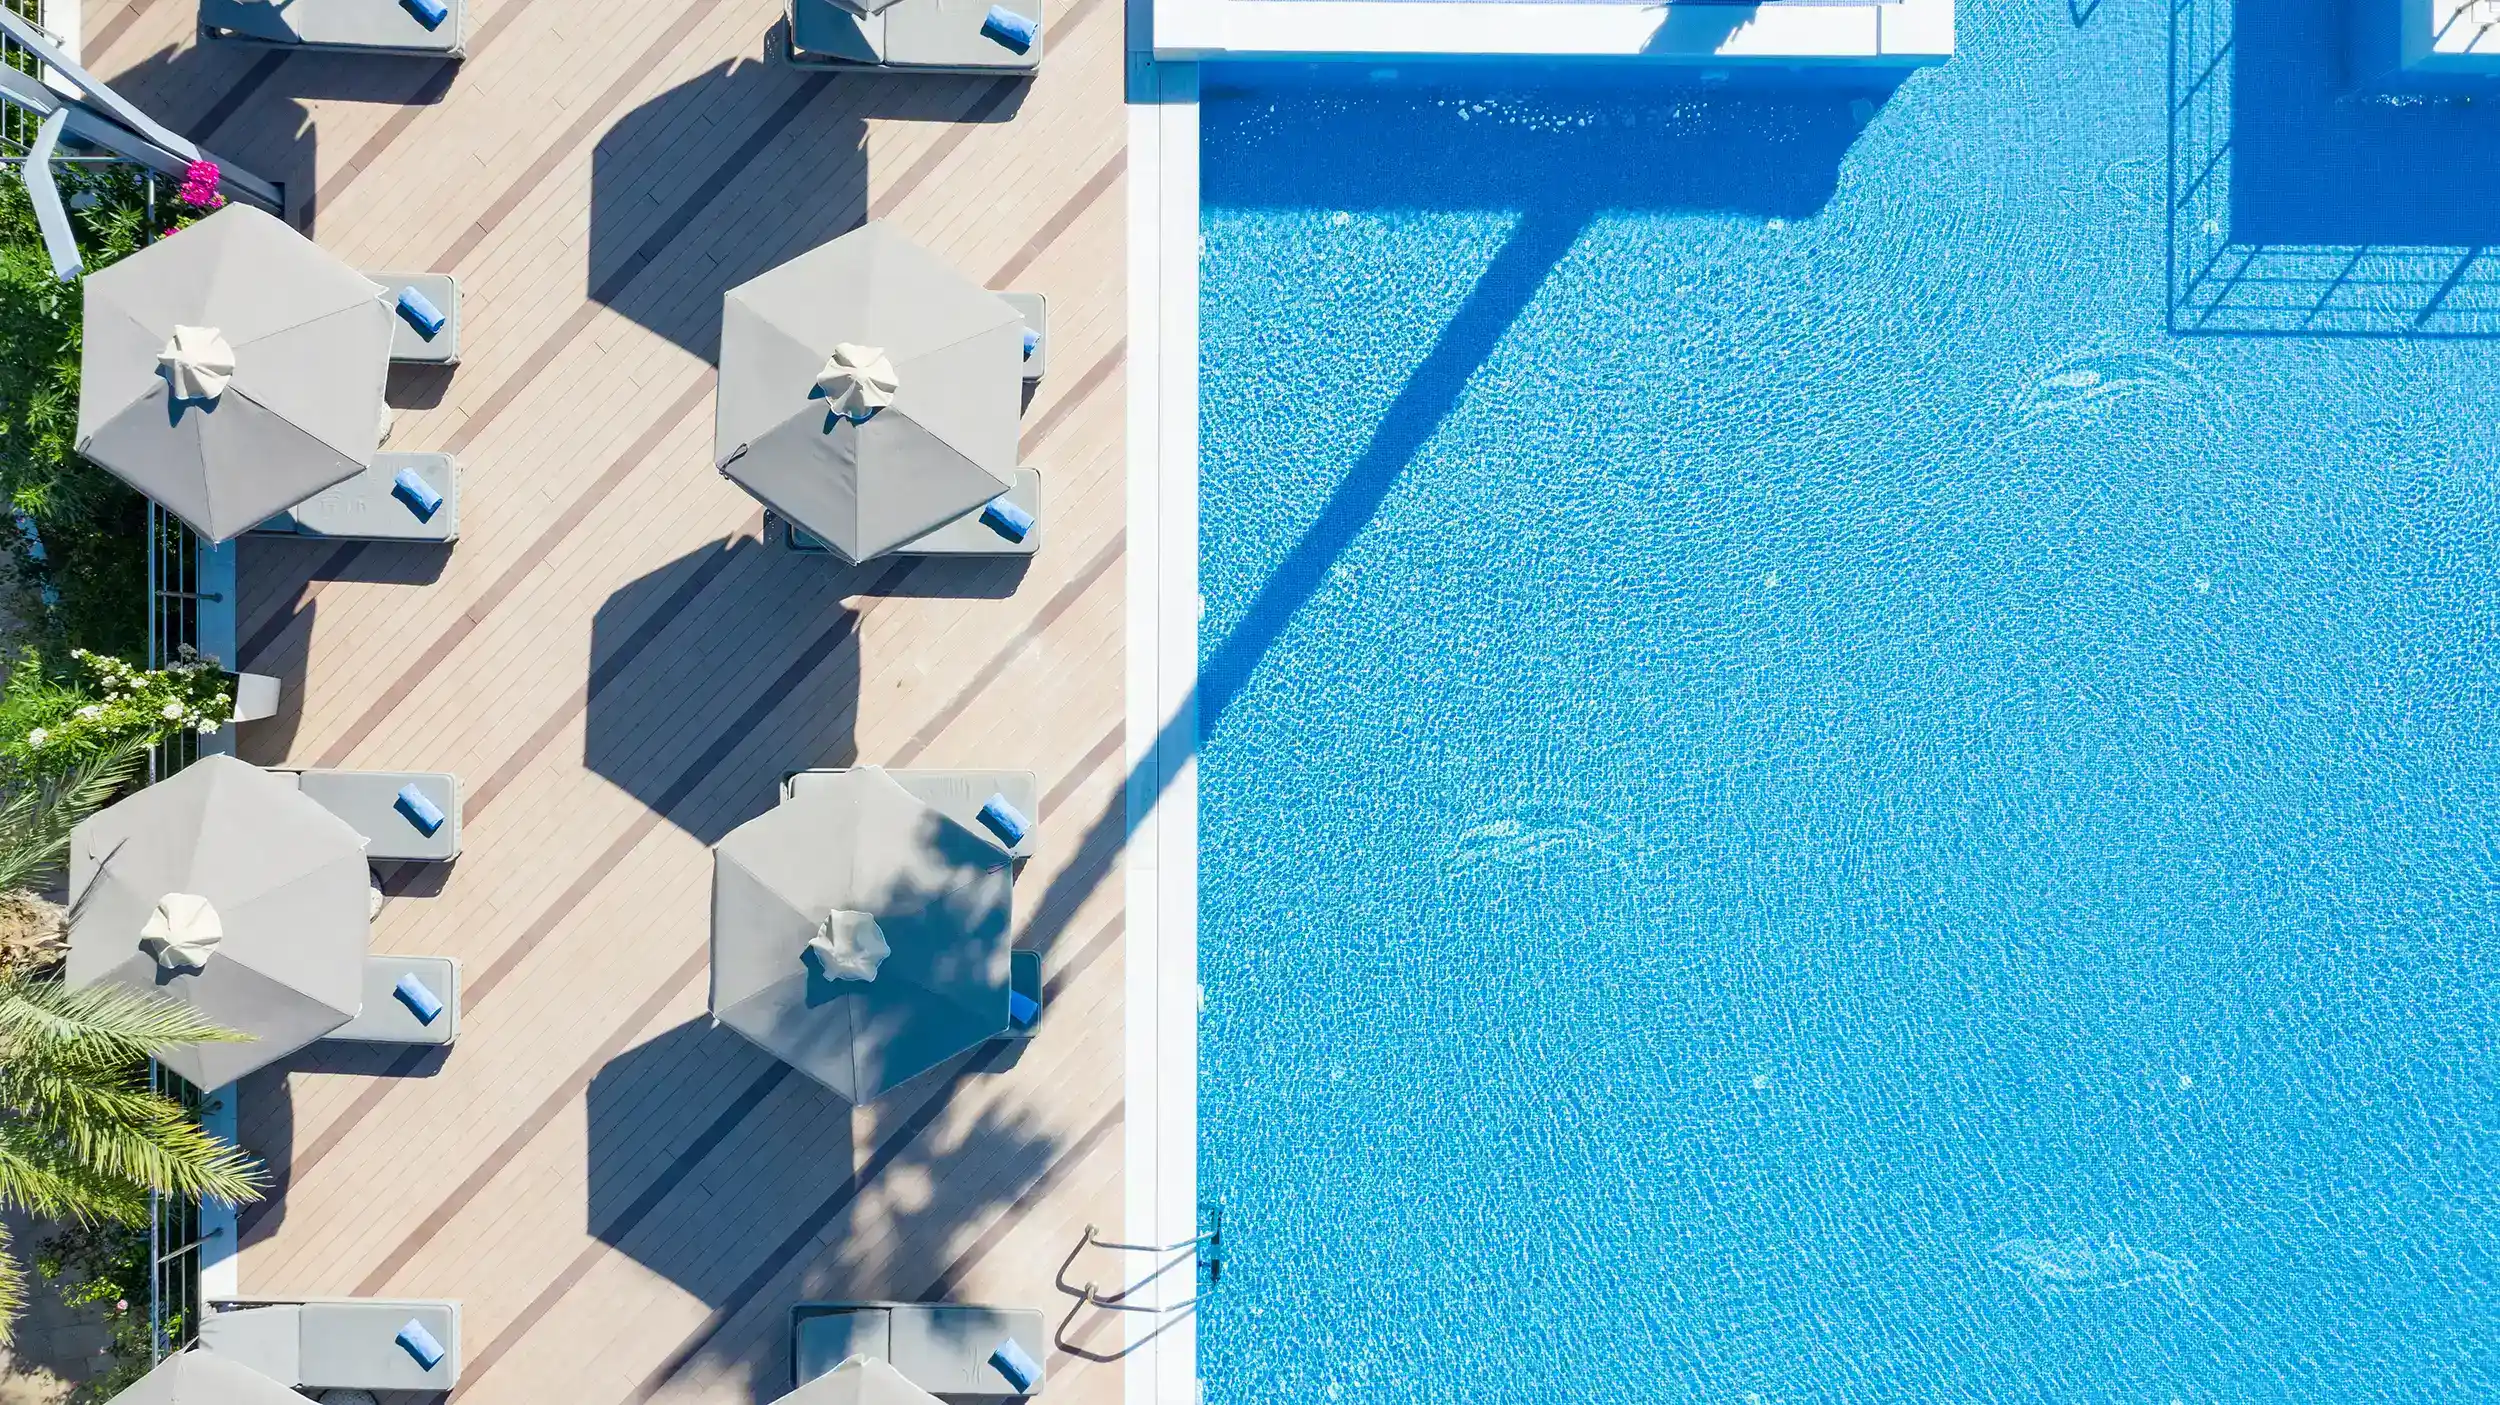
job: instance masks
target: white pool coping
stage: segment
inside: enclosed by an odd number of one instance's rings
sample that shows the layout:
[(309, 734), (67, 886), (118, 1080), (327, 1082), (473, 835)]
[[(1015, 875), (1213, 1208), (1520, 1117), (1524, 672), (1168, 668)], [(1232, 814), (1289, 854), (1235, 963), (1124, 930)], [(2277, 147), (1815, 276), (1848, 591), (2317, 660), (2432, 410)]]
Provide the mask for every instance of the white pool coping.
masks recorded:
[[(1197, 882), (1195, 687), (1198, 651), (1198, 69), (1192, 64), (1159, 63), (1140, 44), (1152, 0), (1130, 0), (1128, 75), (1128, 301), (1126, 715), (1129, 839), (1123, 875), (1126, 918), (1126, 1240), (1171, 1245), (1196, 1234)], [(1199, 1405), (1193, 1318), (1181, 1313), (1163, 1317), (1127, 1313), (1125, 1398), (1132, 1405)]]
[(1431, 58), (1605, 58), (1702, 67), (1899, 67), (1942, 63), (1954, 50), (1954, 0), (1884, 0), (1880, 3), (1750, 5), (1735, 4), (1497, 3), (1421, 0), (1153, 0), (1153, 51), (1167, 61), (1242, 58), (1352, 59)]

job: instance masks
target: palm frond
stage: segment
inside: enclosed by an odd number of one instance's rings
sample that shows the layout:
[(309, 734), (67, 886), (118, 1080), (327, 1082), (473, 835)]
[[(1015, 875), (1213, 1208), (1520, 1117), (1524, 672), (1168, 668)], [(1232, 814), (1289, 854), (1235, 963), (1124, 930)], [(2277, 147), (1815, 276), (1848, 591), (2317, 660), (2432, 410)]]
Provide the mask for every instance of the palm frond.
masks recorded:
[(5, 1222), (0, 1222), (0, 1352), (12, 1346), (14, 1322), (27, 1303), (25, 1268), (16, 1256), (10, 1232)]
[(88, 1065), (127, 1065), (143, 1062), (181, 1044), (248, 1041), (251, 1037), (214, 1025), (185, 1003), (120, 986), (100, 984), (72, 989), (56, 982), (0, 974), (0, 1048), (10, 1062), (50, 1060)]
[(125, 742), (86, 758), (61, 775), (17, 790), (0, 807), (0, 889), (36, 888), (56, 872), (66, 853), (72, 829), (102, 808), (136, 775), (146, 750), (135, 742)]

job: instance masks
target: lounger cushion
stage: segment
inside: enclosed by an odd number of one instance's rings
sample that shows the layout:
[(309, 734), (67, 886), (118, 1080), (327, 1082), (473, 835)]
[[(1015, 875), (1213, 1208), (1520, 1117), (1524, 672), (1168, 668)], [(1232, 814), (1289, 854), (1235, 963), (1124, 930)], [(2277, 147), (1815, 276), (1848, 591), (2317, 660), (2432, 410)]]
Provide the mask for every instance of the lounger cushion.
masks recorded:
[(862, 17), (829, 0), (793, 0), (790, 11), (793, 57), (803, 62), (811, 59), (828, 60), (871, 66), (883, 62), (884, 15)]
[(446, 1354), (445, 1348), (426, 1328), (422, 1322), (412, 1318), (404, 1324), (394, 1339), (421, 1367), (430, 1370), (440, 1363)]
[[(460, 1361), (458, 1307), (455, 1303), (400, 1300), (343, 1300), (308, 1300), (302, 1307), (301, 1379), (294, 1384), (315, 1389), (360, 1388), (370, 1390), (446, 1391), (457, 1383)], [(412, 1323), (440, 1350), (431, 1364), (406, 1341)]]
[(402, 786), (397, 793), (393, 808), (423, 835), (431, 837), (440, 831), (446, 822), (445, 812), (413, 781)]
[(999, 294), (1021, 316), (1025, 324), (1024, 381), (1035, 382), (1044, 378), (1049, 352), (1048, 300), (1043, 294), (1009, 291)]
[[(456, 540), (459, 526), (458, 469), (451, 456), (442, 452), (379, 452), (370, 468), (294, 506), (282, 524), (274, 520), (259, 530), (288, 530), (300, 535), (366, 540), (444, 543)], [(419, 512), (419, 504), (430, 498), (435, 505), (430, 511)], [(426, 491), (421, 494), (405, 480), (412, 479)]]
[(1029, 72), (1039, 66), (1046, 43), (1044, 9), (1039, 0), (1016, 0), (1016, 9), (1033, 22), (1035, 33), (1025, 49), (1014, 48), (985, 31), (992, 7), (990, 0), (902, 0), (882, 14), (886, 26), (882, 48), (885, 65), (897, 69)]
[[(368, 840), (367, 855), (374, 860), (448, 861), (459, 854), (459, 808), (457, 779), (449, 774), (311, 769), (299, 773), (301, 791), (354, 827)], [(411, 787), (444, 821), (428, 835), (402, 805), (403, 791)]]
[(978, 810), (976, 818), (1010, 849), (1022, 843), (1030, 828), (1030, 822), (1004, 794), (991, 794)]
[(1002, 500), (1024, 513), (1030, 523), (1022, 537), (1011, 540), (988, 521), (989, 506), (941, 526), (894, 549), (895, 556), (1029, 556), (1037, 553), (1045, 535), (1037, 521), (1041, 504), (1041, 478), (1038, 472), (1028, 467), (1017, 471), (1015, 485)]
[(853, 1355), (866, 1355), (879, 1360), (890, 1360), (890, 1310), (876, 1307), (823, 1308), (804, 1306), (794, 1310), (794, 1373), (796, 1384), (803, 1384), (825, 1374)]
[(393, 987), (393, 995), (421, 1024), (431, 1025), (442, 1015), (444, 1008), (442, 1000), (421, 980), (413, 973), (401, 975)]
[(1021, 542), (1030, 532), (1035, 523), (1033, 514), (1017, 504), (1008, 496), (1003, 495), (986, 504), (981, 515), (982, 522), (1010, 542)]
[(394, 0), (200, 0), (200, 22), (204, 27), (263, 42), (291, 46), (324, 47), (445, 55), (456, 54), (462, 45), (464, 24), (463, 0), (440, 0), (448, 13), (441, 22), (429, 26), (411, 8)]
[(1011, 1336), (1001, 1339), (990, 1355), (989, 1362), (1017, 1392), (1028, 1392), (1042, 1377), (1042, 1368), (1027, 1350)]
[[(930, 1304), (895, 1308), (893, 1313), (891, 1362), (922, 1389), (941, 1395), (1020, 1396), (1037, 1392), (1042, 1384), (1039, 1362), (1044, 1345), (1044, 1326), (1038, 1310)], [(1033, 1373), (1020, 1385), (996, 1365), (997, 1344), (1011, 1339), (1022, 1345), (1027, 1360), (1034, 1363)]]

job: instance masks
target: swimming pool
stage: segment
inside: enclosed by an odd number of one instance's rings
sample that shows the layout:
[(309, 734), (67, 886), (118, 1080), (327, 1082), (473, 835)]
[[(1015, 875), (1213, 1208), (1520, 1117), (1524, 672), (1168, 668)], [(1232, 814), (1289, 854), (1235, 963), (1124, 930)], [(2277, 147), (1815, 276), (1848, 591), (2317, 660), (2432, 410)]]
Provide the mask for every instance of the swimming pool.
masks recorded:
[(1199, 1311), (1209, 1401), (2423, 1401), (2500, 1396), (2500, 978), (2491, 958), (2500, 871), (2500, 467), (2487, 412), (2500, 382), (2477, 259), (2500, 115), (2332, 102), (2334, 18), (2306, 0), (2224, 48), (2228, 7), (1965, 6), (1959, 59), (1898, 89), (1557, 93), (1216, 89), (1203, 107), (1199, 1187), (1224, 1206), (1227, 1272)]

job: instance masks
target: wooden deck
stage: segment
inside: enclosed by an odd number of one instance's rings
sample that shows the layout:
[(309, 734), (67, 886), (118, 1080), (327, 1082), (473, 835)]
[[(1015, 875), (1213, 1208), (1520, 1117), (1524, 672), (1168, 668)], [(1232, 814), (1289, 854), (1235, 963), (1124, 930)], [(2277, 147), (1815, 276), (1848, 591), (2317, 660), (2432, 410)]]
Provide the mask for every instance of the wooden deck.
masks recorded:
[[(243, 734), (252, 760), (454, 770), (465, 785), (465, 856), (447, 871), (393, 872), (377, 946), (458, 956), (466, 966), (464, 1034), (448, 1059), (326, 1055), (243, 1087), (242, 1138), (273, 1163), (283, 1189), (243, 1220), (243, 1292), (441, 1296), (464, 1301), (467, 1401), (768, 1401), (789, 1388), (787, 1308), (803, 1298), (951, 1298), (1069, 1310), (1053, 1279), (1086, 1222), (1120, 1222), (1123, 272), (1122, 9), (1110, 0), (1051, 0), (1048, 61), (1039, 82), (808, 76), (762, 60), (772, 0), (471, 0), (469, 58), (460, 66), (199, 45), (187, 0), (88, 0), (87, 63), (167, 123), (288, 188), (295, 215), (329, 249), (365, 268), (453, 270), (463, 282), (463, 365), (394, 379), (395, 448), (453, 450), (462, 464), (462, 539), (453, 551), (252, 541), (244, 546), (240, 662), (287, 679), (287, 712)], [(1043, 777), (1042, 849), (1019, 883), (1018, 943), (1046, 949), (1049, 1003), (1043, 1035), (1011, 1063), (994, 1055), (858, 1115), (704, 1018), (710, 841), (769, 805), (784, 770), (852, 762), (1032, 768)], [(721, 291), (868, 218), (890, 218), (980, 281), (1051, 297), (1051, 371), (1026, 413), (1023, 451), (1045, 474), (1044, 546), (1033, 564), (838, 567), (763, 544), (759, 509), (708, 463)], [(1055, 1351), (1051, 1398), (1111, 1402), (1122, 1370)], [(1119, 1332), (1088, 1313), (1066, 1340), (1107, 1350)]]

